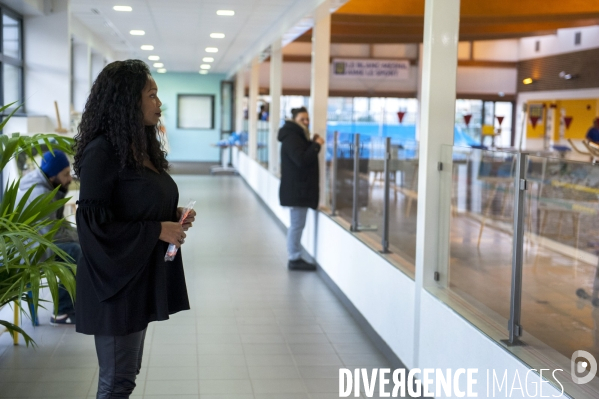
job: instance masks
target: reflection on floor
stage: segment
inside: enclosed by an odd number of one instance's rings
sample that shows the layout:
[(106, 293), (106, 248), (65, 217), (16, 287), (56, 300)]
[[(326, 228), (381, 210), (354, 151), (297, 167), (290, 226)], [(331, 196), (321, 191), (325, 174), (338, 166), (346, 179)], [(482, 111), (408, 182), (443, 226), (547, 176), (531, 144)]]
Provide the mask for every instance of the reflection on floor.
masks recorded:
[[(577, 289), (582, 288), (591, 293), (596, 264), (595, 251), (587, 246), (588, 238), (580, 238), (578, 251), (570, 247), (575, 244), (574, 238), (559, 237), (562, 247), (549, 240), (541, 243), (528, 237), (525, 243), (523, 278), (522, 323), (524, 331), (569, 359), (575, 350), (586, 350), (599, 358), (599, 309), (592, 307), (590, 300), (581, 300), (576, 294)], [(507, 339), (507, 322), (509, 318), (512, 258), (511, 205), (509, 200), (498, 222), (488, 218), (481, 237), (481, 214), (452, 211), (450, 258), (450, 290), (476, 306), (485, 309), (490, 318), (500, 322), (504, 327)], [(417, 206), (415, 202), (410, 205), (410, 197), (399, 193), (396, 200), (391, 193), (390, 226), (391, 250), (413, 263), (415, 256)], [(373, 184), (371, 175), (371, 192), (367, 207), (359, 209), (360, 224), (378, 226), (377, 231), (360, 233), (371, 238), (375, 242), (380, 242), (382, 233), (383, 197), (382, 184)], [(599, 240), (599, 223), (596, 218), (587, 216), (580, 219), (581, 237), (594, 237)], [(557, 232), (559, 222), (563, 231), (567, 232), (573, 229), (571, 220), (554, 217), (546, 221), (545, 233)], [(538, 225), (536, 207), (534, 203), (530, 209), (531, 217), (527, 225), (527, 232), (535, 231)], [(350, 207), (339, 209), (339, 215), (350, 224), (353, 215)]]
[[(373, 345), (342, 304), (314, 272), (289, 272), (286, 268), (285, 236), (270, 215), (238, 177), (176, 176), (182, 201), (190, 197), (197, 200), (198, 217), (195, 228), (189, 231), (183, 253), (192, 310), (175, 315), (168, 321), (149, 324), (142, 371), (133, 398), (270, 399), (330, 399), (338, 397), (339, 385), (338, 376), (340, 367), (390, 367), (389, 363)], [(74, 333), (74, 327), (48, 325), (49, 312), (40, 312), (41, 326), (34, 329), (25, 321), (24, 326), (40, 346), (36, 349), (13, 345), (8, 334), (0, 335), (0, 398), (94, 398), (97, 385), (97, 364), (92, 337)]]

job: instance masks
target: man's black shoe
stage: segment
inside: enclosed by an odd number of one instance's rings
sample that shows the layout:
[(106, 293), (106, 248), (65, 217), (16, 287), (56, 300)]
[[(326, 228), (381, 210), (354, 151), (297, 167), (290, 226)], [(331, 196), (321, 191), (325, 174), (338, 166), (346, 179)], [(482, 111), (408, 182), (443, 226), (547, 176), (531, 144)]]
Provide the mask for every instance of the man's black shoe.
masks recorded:
[(297, 259), (299, 260), (289, 260), (288, 265), (288, 269), (291, 270), (314, 271), (316, 270), (316, 265), (311, 263), (309, 263), (302, 259)]

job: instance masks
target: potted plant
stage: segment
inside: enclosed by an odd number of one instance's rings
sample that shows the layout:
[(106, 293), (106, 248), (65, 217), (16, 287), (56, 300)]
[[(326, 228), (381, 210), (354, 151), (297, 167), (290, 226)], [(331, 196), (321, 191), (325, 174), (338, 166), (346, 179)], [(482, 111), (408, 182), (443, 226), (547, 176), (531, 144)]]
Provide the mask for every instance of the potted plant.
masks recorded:
[[(69, 198), (54, 201), (54, 197), (58, 189), (34, 199), (26, 207), (24, 204), (30, 196), (32, 189), (28, 191), (21, 201), (16, 201), (20, 180), (7, 183), (0, 205), (0, 308), (15, 301), (24, 301), (29, 305), (21, 307), (21, 312), (29, 312), (29, 316), (33, 318), (40, 306), (40, 290), (48, 287), (55, 305), (58, 301), (58, 287), (59, 281), (74, 299), (75, 293), (74, 263), (57, 261), (56, 258), (69, 259), (68, 255), (58, 248), (53, 242), (53, 238), (62, 223), (67, 223), (64, 219), (50, 220), (47, 217), (64, 205)], [(73, 139), (55, 134), (40, 134), (26, 136), (15, 133), (10, 136), (0, 134), (0, 171), (4, 169), (9, 162), (20, 154), (25, 154), (33, 160), (35, 152), (42, 154), (42, 142), (51, 152), (58, 148), (66, 153), (73, 153)], [(0, 319), (0, 326), (4, 326), (11, 334), (22, 334), (27, 345), (36, 343), (24, 330), (8, 321)], [(19, 107), (0, 123), (1, 131)], [(0, 114), (13, 105), (13, 103), (0, 107)], [(48, 232), (44, 234), (40, 233), (41, 228), (49, 227)]]

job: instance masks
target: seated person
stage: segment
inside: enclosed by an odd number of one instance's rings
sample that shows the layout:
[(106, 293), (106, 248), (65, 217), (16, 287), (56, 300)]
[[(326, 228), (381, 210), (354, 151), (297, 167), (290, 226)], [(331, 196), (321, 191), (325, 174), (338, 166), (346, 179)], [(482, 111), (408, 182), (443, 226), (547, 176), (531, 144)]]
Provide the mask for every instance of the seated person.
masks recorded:
[(593, 127), (591, 127), (588, 131), (586, 135), (586, 139), (590, 142), (588, 143), (593, 143), (599, 145), (599, 117), (595, 118)]
[[(27, 204), (40, 195), (48, 193), (56, 188), (60, 187), (54, 199), (62, 199), (67, 195), (68, 187), (72, 180), (70, 165), (67, 157), (61, 150), (54, 150), (54, 155), (50, 152), (43, 153), (41, 169), (37, 169), (24, 176), (21, 180), (17, 197), (17, 203), (33, 185), (35, 186), (28, 200)], [(61, 227), (54, 237), (55, 244), (70, 256), (76, 264), (81, 254), (81, 250), (76, 229), (66, 222)], [(75, 324), (75, 312), (72, 300), (67, 291), (61, 286), (59, 290), (59, 296), (58, 307), (51, 319), (51, 324)], [(64, 207), (62, 207), (50, 218), (57, 219), (63, 218)]]

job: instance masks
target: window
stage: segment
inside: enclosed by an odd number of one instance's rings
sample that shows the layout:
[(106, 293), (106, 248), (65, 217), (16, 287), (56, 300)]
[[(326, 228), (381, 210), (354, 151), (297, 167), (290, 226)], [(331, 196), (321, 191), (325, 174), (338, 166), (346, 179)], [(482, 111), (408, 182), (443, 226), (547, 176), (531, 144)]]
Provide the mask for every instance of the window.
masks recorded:
[(23, 69), (22, 18), (17, 14), (5, 8), (0, 8), (0, 13), (2, 20), (2, 28), (0, 31), (0, 104), (4, 105), (14, 102), (18, 102), (10, 109), (13, 109), (23, 101)]
[[(465, 135), (468, 143), (477, 143), (487, 145), (493, 144), (499, 147), (507, 147), (512, 145), (512, 123), (513, 103), (508, 101), (488, 101), (477, 99), (456, 99), (456, 112), (455, 116), (456, 134)], [(500, 135), (494, 139), (484, 141), (482, 134), (482, 125), (490, 125), (494, 127), (496, 133), (500, 133)]]
[(214, 129), (214, 107), (215, 95), (178, 94), (178, 108), (177, 129), (194, 129), (199, 130)]

